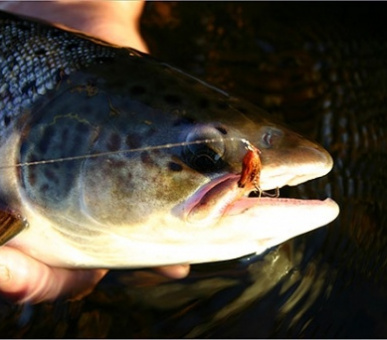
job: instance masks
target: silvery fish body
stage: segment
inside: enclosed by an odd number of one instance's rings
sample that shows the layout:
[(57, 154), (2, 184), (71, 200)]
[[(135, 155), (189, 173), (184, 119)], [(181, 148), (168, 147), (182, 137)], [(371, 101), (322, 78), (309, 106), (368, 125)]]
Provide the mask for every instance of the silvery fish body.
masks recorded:
[(288, 185), (295, 185), (326, 174), (332, 168), (332, 159), (324, 149), (293, 132), (269, 120), (263, 111), (149, 56), (128, 48), (121, 48), (81, 35), (47, 25), (0, 13), (0, 154), (2, 162), (0, 166), (0, 240), (20, 249), (47, 264), (65, 267), (86, 267), (125, 268), (185, 263), (195, 263), (224, 260), (261, 252), (290, 238), (329, 223), (338, 215), (338, 206), (331, 200), (298, 200), (264, 197), (247, 197), (256, 187), (238, 185), (244, 160), (249, 146), (259, 149), (261, 165), (259, 190), (267, 190)]

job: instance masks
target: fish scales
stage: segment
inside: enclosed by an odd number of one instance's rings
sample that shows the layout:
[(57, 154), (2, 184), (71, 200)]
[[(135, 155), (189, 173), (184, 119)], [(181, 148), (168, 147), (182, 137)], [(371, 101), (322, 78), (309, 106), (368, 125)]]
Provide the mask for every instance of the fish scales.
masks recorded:
[(48, 91), (53, 89), (64, 76), (81, 67), (102, 62), (116, 55), (116, 51), (107, 47), (79, 37), (73, 34), (61, 31), (52, 27), (39, 25), (35, 22), (14, 20), (10, 15), (0, 13), (0, 66), (2, 81), (0, 89), (0, 120), (1, 128), (7, 126), (12, 119), (19, 114), (21, 110), (36, 102), (40, 96), (45, 95)]
[[(1, 49), (0, 54), (1, 84), (0, 125), (1, 131), (0, 158), (8, 161), (0, 169), (0, 209), (2, 221), (7, 221), (7, 238), (9, 244), (50, 265), (74, 268), (126, 268), (185, 263), (197, 263), (229, 259), (264, 250), (299, 234), (326, 224), (337, 216), (339, 207), (331, 200), (297, 200), (274, 198), (249, 198), (250, 191), (258, 187), (263, 190), (297, 184), (326, 174), (332, 168), (332, 158), (323, 148), (269, 119), (263, 110), (135, 50), (113, 46), (98, 40), (41, 23), (0, 13)], [(260, 177), (260, 183), (238, 186), (246, 153), (246, 142), (254, 150), (260, 150), (259, 163), (252, 172)], [(13, 238), (9, 227), (13, 220), (18, 227)], [(29, 227), (20, 232), (21, 221), (28, 222)], [(257, 179), (249, 171), (249, 182)], [(303, 216), (301, 222), (293, 216)], [(104, 157), (90, 157), (101, 153)], [(283, 219), (288, 221), (284, 230)]]

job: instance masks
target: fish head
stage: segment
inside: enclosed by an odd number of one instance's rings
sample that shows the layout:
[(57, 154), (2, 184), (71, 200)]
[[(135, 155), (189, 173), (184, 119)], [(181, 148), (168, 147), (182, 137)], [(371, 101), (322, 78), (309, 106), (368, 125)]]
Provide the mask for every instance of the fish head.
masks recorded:
[[(295, 185), (326, 174), (332, 168), (332, 159), (324, 149), (286, 128), (272, 122), (262, 110), (228, 95), (167, 65), (132, 55), (118, 62), (70, 74), (56, 91), (36, 108), (32, 119), (21, 129), (19, 162), (30, 165), (21, 167), (18, 172), (23, 213), (33, 228), (45, 228), (41, 233), (47, 240), (55, 238), (56, 255), (36, 248), (36, 237), (27, 232), (19, 238), (19, 244), (35, 256), (50, 264), (73, 267), (135, 267), (185, 263), (195, 263), (224, 260), (262, 251), (293, 237), (328, 223), (338, 215), (338, 206), (331, 200), (297, 200), (262, 197), (248, 197), (251, 191), (272, 189), (286, 185)], [(242, 188), (238, 183), (243, 169), (243, 162), (250, 145), (260, 151), (259, 183)]]

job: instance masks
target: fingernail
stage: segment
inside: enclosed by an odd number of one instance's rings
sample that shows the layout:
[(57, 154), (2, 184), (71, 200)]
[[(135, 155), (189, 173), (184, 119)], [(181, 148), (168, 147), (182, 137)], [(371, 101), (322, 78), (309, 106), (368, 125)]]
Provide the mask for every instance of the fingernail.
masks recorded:
[(10, 272), (7, 266), (3, 265), (0, 265), (0, 282), (6, 282), (10, 280), (11, 276)]

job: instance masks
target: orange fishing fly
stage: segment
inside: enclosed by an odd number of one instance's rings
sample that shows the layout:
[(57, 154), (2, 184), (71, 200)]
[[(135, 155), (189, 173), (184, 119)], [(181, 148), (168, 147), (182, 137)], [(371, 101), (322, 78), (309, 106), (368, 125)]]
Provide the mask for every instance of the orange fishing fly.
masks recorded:
[(262, 152), (260, 150), (249, 143), (246, 147), (247, 151), (243, 159), (242, 163), (242, 167), (241, 176), (238, 182), (238, 186), (243, 189), (246, 185), (250, 187), (251, 185), (260, 191), (259, 184), (260, 178), (260, 174), (262, 166), (259, 154)]

